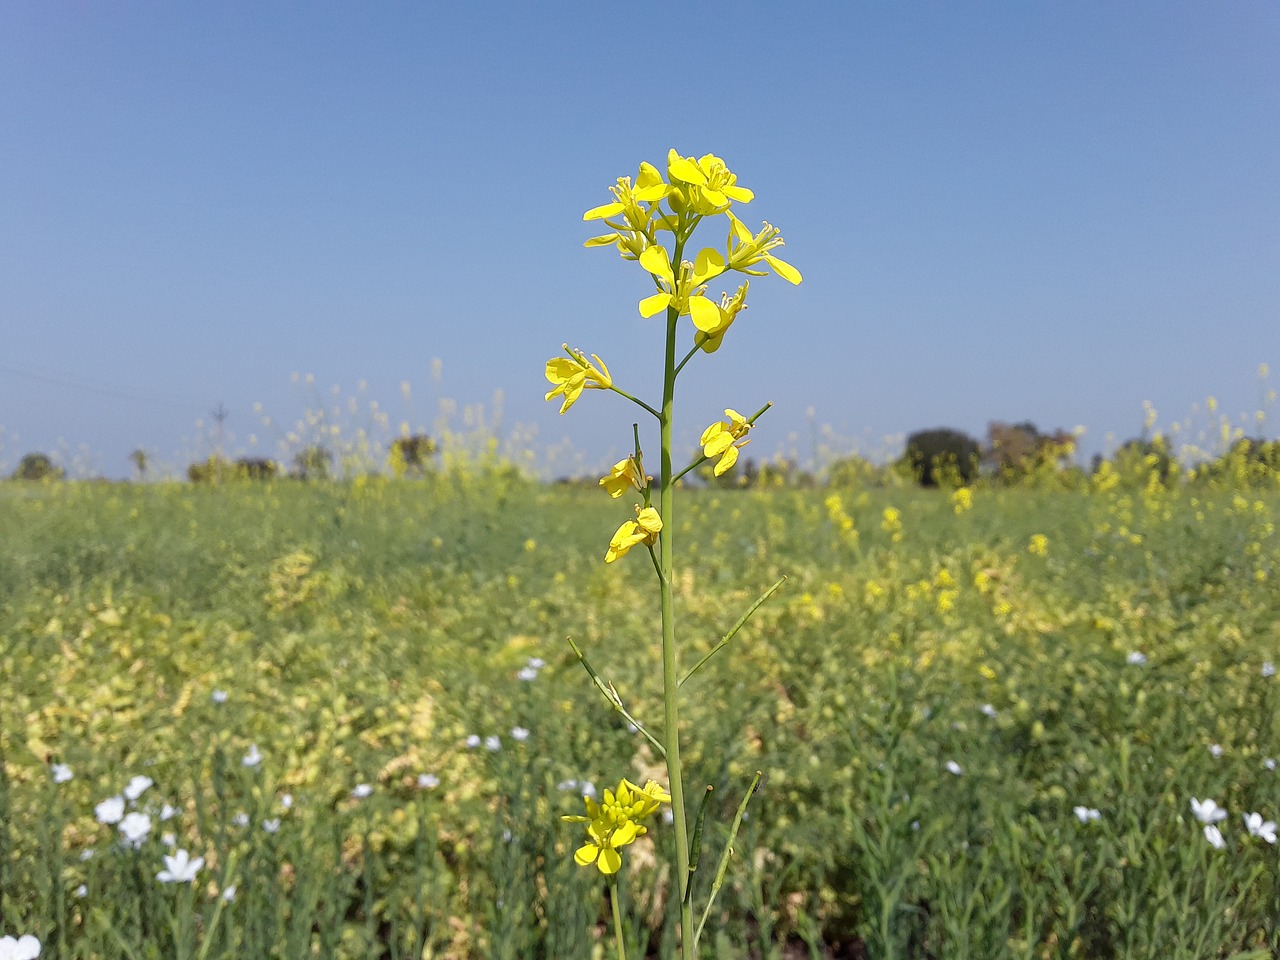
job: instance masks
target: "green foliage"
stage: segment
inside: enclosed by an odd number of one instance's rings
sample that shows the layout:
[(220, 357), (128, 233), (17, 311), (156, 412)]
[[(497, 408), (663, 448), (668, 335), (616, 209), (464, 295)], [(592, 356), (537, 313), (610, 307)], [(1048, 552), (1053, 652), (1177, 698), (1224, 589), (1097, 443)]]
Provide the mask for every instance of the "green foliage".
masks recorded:
[[(597, 490), (434, 472), (411, 484), (376, 478), (325, 484), (10, 485), (0, 490), (0, 676), (0, 915), (3, 932), (39, 935), (50, 957), (208, 957), (421, 957), (591, 957), (608, 910), (597, 879), (571, 862), (580, 833), (557, 816), (582, 810), (576, 782), (655, 773), (660, 760), (602, 699), (580, 696), (583, 672), (561, 638), (571, 631), (639, 717), (659, 713), (661, 678), (616, 638), (652, 636), (654, 616), (632, 603), (634, 571), (599, 563), (615, 506)], [(924, 958), (1195, 958), (1277, 953), (1275, 848), (1244, 830), (1244, 812), (1280, 820), (1272, 758), (1280, 758), (1280, 692), (1263, 663), (1280, 659), (1280, 546), (1274, 488), (1124, 484), (1103, 473), (1075, 492), (977, 486), (964, 513), (934, 490), (868, 487), (841, 499), (860, 541), (851, 549), (816, 490), (688, 491), (672, 523), (690, 562), (680, 589), (695, 657), (709, 650), (762, 590), (784, 573), (789, 581), (686, 686), (690, 782), (714, 786), (696, 893), (705, 894), (738, 800), (757, 769), (764, 772), (704, 939), (704, 956)], [(634, 956), (671, 954), (664, 863), (672, 833), (660, 821), (634, 848), (622, 900)], [(136, 804), (154, 823), (137, 851), (92, 812), (139, 773), (156, 781)], [(194, 888), (157, 883), (167, 833), (206, 863)], [(1190, 810), (1190, 798), (1213, 798), (1230, 812), (1216, 851)], [(880, 526), (886, 506), (901, 511), (902, 540)], [(68, 763), (75, 779), (53, 784), (50, 762)], [(547, 661), (534, 680), (517, 678), (532, 656)], [(238, 893), (217, 918), (220, 892), (233, 882)], [(241, 764), (253, 743), (264, 757), (256, 768)], [(1098, 809), (1099, 819), (1081, 823), (1074, 806)], [(1043, 556), (1027, 550), (1034, 534), (1047, 538)]]
[(969, 482), (977, 476), (980, 459), (980, 449), (978, 441), (961, 431), (947, 428), (939, 428), (912, 433), (908, 438), (901, 464), (923, 487), (952, 486)]
[(49, 481), (63, 479), (64, 471), (55, 465), (48, 455), (41, 453), (30, 453), (24, 455), (11, 477), (16, 480), (35, 481)]

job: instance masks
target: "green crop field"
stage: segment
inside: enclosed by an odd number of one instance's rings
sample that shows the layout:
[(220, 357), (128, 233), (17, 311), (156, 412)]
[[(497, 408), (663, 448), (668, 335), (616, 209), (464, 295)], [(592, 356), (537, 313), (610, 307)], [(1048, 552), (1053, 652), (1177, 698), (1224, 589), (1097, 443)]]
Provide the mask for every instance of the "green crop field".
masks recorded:
[[(627, 508), (588, 487), (536, 485), (507, 475), (189, 484), (0, 483), (0, 932), (35, 934), (52, 958), (592, 958), (608, 954), (607, 906), (598, 872), (572, 862), (581, 831), (559, 817), (582, 811), (582, 793), (663, 773), (660, 758), (594, 688), (565, 641), (570, 635), (637, 717), (660, 729), (662, 695), (651, 565), (640, 552), (606, 567), (604, 549)], [(739, 835), (702, 949), (705, 957), (1026, 958), (1263, 958), (1280, 952), (1280, 875), (1274, 823), (1280, 816), (1280, 677), (1278, 486), (1218, 481), (1130, 482), (1106, 472), (1068, 485), (938, 491), (899, 485), (684, 491), (668, 527), (681, 557), (676, 586), (686, 663), (710, 649), (757, 596), (783, 575), (785, 584), (683, 690), (688, 783), (714, 787), (698, 887), (710, 885), (728, 821), (756, 770), (766, 776)], [(626, 855), (621, 903), (635, 956), (670, 956), (669, 832), (659, 818)]]

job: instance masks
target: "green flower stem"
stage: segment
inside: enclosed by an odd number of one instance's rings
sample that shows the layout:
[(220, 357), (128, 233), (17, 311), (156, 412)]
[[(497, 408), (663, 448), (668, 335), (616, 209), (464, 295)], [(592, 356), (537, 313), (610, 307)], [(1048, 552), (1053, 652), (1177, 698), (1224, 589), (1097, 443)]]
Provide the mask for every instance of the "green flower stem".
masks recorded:
[[(682, 766), (680, 752), (678, 664), (676, 647), (673, 586), (674, 476), (671, 460), (674, 392), (679, 311), (668, 307), (662, 410), (660, 421), (660, 469), (659, 513), (663, 521), (663, 529), (659, 541), (659, 551), (664, 711), (664, 738), (676, 844), (676, 877), (680, 886), (678, 897), (681, 907), (681, 956), (686, 960), (692, 960), (696, 957), (693, 933), (692, 906), (685, 894), (689, 883), (689, 850)], [(681, 238), (676, 245), (674, 259), (679, 263), (683, 242)]]
[(608, 895), (610, 900), (615, 932), (615, 937), (617, 948), (617, 953), (619, 960), (626, 960), (625, 936), (621, 916), (617, 880), (611, 877), (607, 884)]
[(677, 686), (681, 686), (687, 681), (720, 650), (728, 644), (747, 621), (754, 613), (788, 578), (784, 575), (765, 591), (739, 619), (730, 630), (698, 663), (694, 665), (679, 682)]
[(648, 404), (638, 398), (614, 385), (610, 385), (608, 389), (633, 402), (645, 410), (657, 419), (661, 421), (661, 414)]

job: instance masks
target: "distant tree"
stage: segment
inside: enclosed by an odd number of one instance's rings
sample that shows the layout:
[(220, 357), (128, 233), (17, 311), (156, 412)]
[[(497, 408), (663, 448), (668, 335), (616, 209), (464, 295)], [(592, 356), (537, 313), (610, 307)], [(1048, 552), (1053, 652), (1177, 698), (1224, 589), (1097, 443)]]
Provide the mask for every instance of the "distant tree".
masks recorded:
[(293, 468), (292, 475), (303, 480), (323, 480), (328, 479), (334, 458), (333, 453), (322, 445), (311, 445), (296, 454), (293, 459)]
[(401, 477), (411, 473), (421, 475), (429, 468), (431, 458), (437, 450), (435, 440), (424, 434), (399, 437), (393, 442), (389, 458), (391, 468), (396, 476)]
[(43, 453), (30, 453), (23, 456), (18, 466), (12, 475), (14, 480), (49, 481), (61, 479), (64, 475), (64, 471), (55, 465), (50, 457)]
[(900, 462), (922, 486), (933, 487), (943, 484), (968, 483), (977, 475), (980, 458), (980, 447), (977, 440), (962, 431), (949, 428), (937, 428), (913, 433), (908, 438), (905, 452)]
[(1058, 430), (1052, 433), (1043, 433), (1030, 421), (1013, 424), (989, 422), (987, 434), (987, 446), (983, 458), (995, 471), (998, 477), (1007, 482), (1016, 481), (1034, 473), (1059, 470), (1076, 449), (1075, 437), (1069, 432)]
[(149, 463), (149, 458), (147, 453), (143, 449), (139, 448), (132, 451), (130, 455), (130, 459), (134, 466), (139, 480), (145, 479)]
[(260, 480), (271, 480), (277, 475), (279, 469), (277, 464), (272, 460), (260, 458), (240, 458), (235, 461), (234, 468), (234, 475), (236, 479)]
[(203, 461), (192, 462), (187, 469), (187, 475), (190, 482), (199, 484), (204, 483), (217, 483), (229, 478), (232, 474), (232, 467), (224, 458), (214, 455)]
[(1157, 435), (1151, 439), (1133, 438), (1123, 443), (1113, 454), (1111, 466), (1122, 482), (1130, 485), (1143, 486), (1153, 478), (1163, 485), (1168, 485), (1177, 475), (1178, 465), (1169, 452), (1167, 443), (1162, 435)]

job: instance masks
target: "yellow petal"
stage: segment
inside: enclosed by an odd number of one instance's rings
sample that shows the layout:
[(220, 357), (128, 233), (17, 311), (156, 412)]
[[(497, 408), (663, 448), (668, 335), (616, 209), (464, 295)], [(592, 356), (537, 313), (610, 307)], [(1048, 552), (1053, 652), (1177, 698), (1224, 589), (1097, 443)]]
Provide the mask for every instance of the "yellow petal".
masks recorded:
[(581, 866), (587, 866), (596, 861), (600, 848), (593, 844), (586, 844), (575, 850), (574, 859), (577, 864)]
[(706, 175), (699, 166), (690, 159), (682, 157), (673, 149), (669, 151), (668, 162), (668, 172), (670, 177), (686, 183), (701, 185), (707, 182)]
[(714, 475), (718, 477), (722, 475), (734, 466), (738, 458), (738, 447), (731, 445), (724, 453), (714, 469)]
[(656, 534), (660, 532), (664, 526), (660, 516), (655, 508), (651, 507), (647, 507), (639, 511), (636, 523), (639, 527), (651, 534)]
[(593, 208), (583, 213), (583, 220), (586, 221), (611, 217), (621, 213), (625, 210), (625, 206), (620, 202), (614, 202)]
[(802, 281), (802, 277), (799, 271), (794, 267), (788, 263), (770, 254), (765, 254), (764, 258), (779, 276), (793, 284), (800, 284)]
[(655, 244), (646, 248), (639, 258), (640, 265), (650, 273), (669, 282), (674, 282), (674, 273), (667, 253), (663, 245)]
[(627, 845), (633, 842), (640, 834), (638, 824), (630, 820), (617, 828), (610, 839), (610, 845), (616, 848)]
[(633, 194), (638, 201), (651, 203), (661, 199), (666, 195), (667, 185), (662, 179), (660, 172), (652, 165), (642, 161)]
[(639, 306), (639, 312), (642, 317), (651, 317), (665, 309), (669, 306), (671, 299), (671, 294), (667, 293), (662, 293), (650, 296), (640, 301)]
[(597, 864), (600, 871), (606, 875), (611, 875), (617, 872), (621, 866), (621, 857), (614, 849), (605, 849), (600, 852)]
[(726, 427), (722, 421), (716, 421), (706, 428), (703, 433), (699, 442), (700, 444), (705, 446), (712, 438), (724, 432)]
[(723, 315), (718, 305), (704, 296), (697, 295), (689, 297), (689, 313), (696, 327), (706, 333), (714, 333), (723, 325)]
[(740, 242), (747, 242), (753, 240), (753, 235), (749, 229), (736, 217), (730, 211), (727, 214), (731, 224), (731, 234), (737, 237)]
[(723, 193), (729, 198), (734, 201), (744, 203), (750, 202), (754, 197), (754, 192), (746, 188), (733, 185), (722, 187)]
[(700, 284), (724, 271), (725, 265), (724, 257), (717, 250), (710, 248), (703, 248), (698, 254), (695, 262), (693, 282), (695, 286)]
[(614, 244), (620, 239), (617, 233), (607, 235), (603, 235), (589, 239), (582, 244), (587, 248)]
[(702, 446), (705, 457), (712, 458), (722, 455), (728, 449), (732, 447), (733, 443), (733, 437), (729, 432), (724, 431), (717, 434)]

